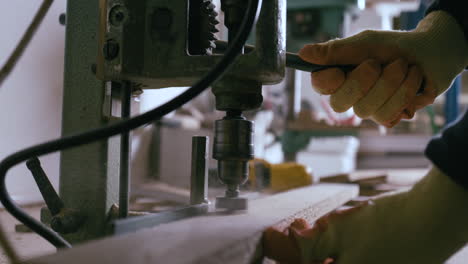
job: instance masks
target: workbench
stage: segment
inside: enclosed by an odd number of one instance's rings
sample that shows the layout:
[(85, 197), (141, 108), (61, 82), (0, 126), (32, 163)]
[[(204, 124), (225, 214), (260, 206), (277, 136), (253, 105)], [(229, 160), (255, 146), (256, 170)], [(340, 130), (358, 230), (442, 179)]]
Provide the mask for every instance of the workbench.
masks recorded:
[(327, 184), (320, 184), (249, 201), (249, 211), (235, 213), (212, 211), (205, 215), (161, 225), (153, 228), (144, 229), (134, 233), (109, 238), (81, 245), (69, 250), (64, 250), (54, 255), (47, 256), (29, 261), (32, 264), (75, 264), (90, 263), (111, 264), (128, 263), (139, 264), (162, 263), (199, 263), (208, 264), (213, 263), (236, 264), (259, 263), (263, 260), (260, 241), (263, 230), (273, 225), (283, 229), (296, 218), (303, 218), (310, 222), (337, 208), (358, 195), (358, 187), (353, 185)]

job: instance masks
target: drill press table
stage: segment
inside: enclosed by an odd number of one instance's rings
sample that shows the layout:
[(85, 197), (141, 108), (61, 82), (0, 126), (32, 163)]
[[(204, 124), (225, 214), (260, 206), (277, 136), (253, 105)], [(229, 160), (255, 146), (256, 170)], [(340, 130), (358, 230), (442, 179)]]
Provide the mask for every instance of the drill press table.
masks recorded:
[(165, 224), (149, 229), (144, 229), (135, 233), (109, 238), (79, 246), (69, 250), (64, 250), (56, 254), (32, 260), (28, 263), (35, 264), (60, 264), (97, 263), (106, 264), (131, 263), (135, 264), (168, 263), (174, 264), (181, 263), (222, 263), (227, 264), (262, 263), (260, 241), (263, 230), (269, 226), (275, 225), (281, 228), (285, 227), (296, 218), (303, 218), (311, 222), (340, 206), (358, 195), (358, 187), (351, 185), (329, 184), (320, 184), (255, 200), (249, 201), (249, 210), (243, 213), (231, 214), (213, 212), (203, 216)]

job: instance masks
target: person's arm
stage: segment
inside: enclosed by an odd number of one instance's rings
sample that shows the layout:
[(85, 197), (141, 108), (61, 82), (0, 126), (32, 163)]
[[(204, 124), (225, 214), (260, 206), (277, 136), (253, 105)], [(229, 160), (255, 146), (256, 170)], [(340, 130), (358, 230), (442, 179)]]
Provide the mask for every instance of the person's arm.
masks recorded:
[[(284, 263), (321, 263), (331, 257), (340, 264), (357, 263), (441, 263), (468, 242), (468, 209), (468, 178), (465, 167), (468, 147), (468, 115), (455, 125), (445, 130), (441, 137), (433, 139), (426, 149), (426, 154), (435, 165), (428, 175), (410, 191), (376, 199), (373, 203), (344, 212), (331, 214), (318, 220), (312, 228), (304, 220), (297, 220), (286, 230), (267, 229), (263, 235), (264, 255)], [(319, 93), (331, 95), (331, 102), (336, 111), (341, 111), (354, 107), (357, 112), (388, 126), (394, 125), (403, 117), (411, 117), (415, 110), (431, 103), (435, 97), (447, 89), (454, 78), (468, 63), (467, 19), (461, 11), (468, 12), (465, 1), (440, 1), (434, 4), (416, 30), (407, 32), (377, 31), (367, 31), (350, 38), (306, 46), (301, 52), (301, 57), (310, 62), (320, 64), (354, 64), (359, 65), (353, 72), (345, 73), (335, 68), (312, 74), (312, 82)], [(424, 76), (426, 83), (423, 94), (416, 94)]]
[(409, 31), (383, 31), (367, 30), (348, 38), (331, 40), (325, 43), (306, 45), (299, 53), (302, 59), (312, 63), (328, 65), (341, 64), (352, 64), (358, 67), (347, 74), (336, 67), (317, 72), (312, 74), (312, 85), (318, 93), (330, 95), (330, 103), (333, 109), (338, 112), (343, 112), (353, 107), (354, 111), (359, 117), (373, 120), (388, 127), (392, 127), (402, 119), (411, 119), (414, 115), (415, 111), (433, 103), (436, 97), (448, 89), (454, 79), (468, 64), (468, 41), (464, 33), (464, 29), (455, 17), (446, 11), (433, 9), (418, 25), (416, 29)]
[(424, 179), (413, 187), (411, 191), (396, 194), (375, 199), (372, 203), (340, 213), (333, 213), (317, 221), (312, 229), (304, 220), (296, 220), (286, 232), (272, 228), (265, 231), (263, 239), (263, 248), (266, 256), (283, 263), (323, 263), (330, 258), (341, 264), (369, 263), (390, 264), (398, 263), (431, 264), (441, 264), (466, 244), (468, 240), (468, 212), (467, 208), (468, 200), (468, 192), (445, 175), (435, 166)]
[(426, 156), (447, 175), (454, 181), (462, 186), (468, 191), (468, 111), (462, 117), (453, 124), (444, 130), (441, 136), (436, 137), (430, 141), (425, 152)]
[(426, 11), (426, 15), (432, 12), (437, 11), (443, 11), (447, 12), (454, 17), (463, 29), (466, 38), (468, 39), (468, 1), (464, 0), (435, 0), (432, 4)]

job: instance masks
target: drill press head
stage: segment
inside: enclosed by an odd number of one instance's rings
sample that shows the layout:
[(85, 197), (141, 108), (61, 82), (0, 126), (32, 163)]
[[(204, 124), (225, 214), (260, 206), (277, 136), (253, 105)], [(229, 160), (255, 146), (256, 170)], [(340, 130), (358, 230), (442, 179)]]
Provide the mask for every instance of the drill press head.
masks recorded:
[(215, 135), (213, 149), (213, 158), (218, 161), (218, 177), (226, 186), (226, 192), (224, 197), (218, 197), (216, 201), (216, 207), (231, 210), (243, 210), (247, 209), (247, 202), (245, 198), (239, 197), (239, 189), (240, 185), (244, 184), (248, 178), (248, 161), (253, 158), (253, 122), (249, 121), (242, 117), (241, 111), (228, 111), (226, 117), (215, 122)]

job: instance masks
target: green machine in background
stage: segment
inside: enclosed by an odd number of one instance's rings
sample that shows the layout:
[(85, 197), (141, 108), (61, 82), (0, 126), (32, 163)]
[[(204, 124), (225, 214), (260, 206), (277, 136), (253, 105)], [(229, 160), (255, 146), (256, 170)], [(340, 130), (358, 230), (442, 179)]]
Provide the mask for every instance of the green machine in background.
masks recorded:
[(309, 43), (325, 41), (332, 38), (341, 37), (344, 19), (344, 13), (349, 9), (358, 6), (358, 2), (366, 2), (357, 0), (288, 0), (287, 3), (287, 49), (291, 52), (297, 52), (303, 46)]

